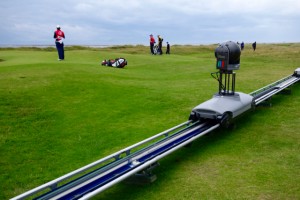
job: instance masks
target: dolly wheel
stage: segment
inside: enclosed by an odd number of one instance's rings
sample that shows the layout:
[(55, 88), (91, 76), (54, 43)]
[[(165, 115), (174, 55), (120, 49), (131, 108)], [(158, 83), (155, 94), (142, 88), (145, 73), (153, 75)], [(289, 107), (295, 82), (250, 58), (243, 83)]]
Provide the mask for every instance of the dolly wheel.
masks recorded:
[(227, 112), (228, 113), (224, 113), (220, 123), (222, 125), (220, 126), (227, 129), (231, 127), (232, 114)]

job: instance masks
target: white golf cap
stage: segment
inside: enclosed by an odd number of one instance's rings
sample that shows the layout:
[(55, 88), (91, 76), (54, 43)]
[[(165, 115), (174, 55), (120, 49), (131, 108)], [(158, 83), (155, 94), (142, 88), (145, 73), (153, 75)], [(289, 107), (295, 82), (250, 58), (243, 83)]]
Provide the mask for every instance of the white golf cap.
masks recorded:
[(56, 28), (60, 28), (60, 25), (57, 25)]

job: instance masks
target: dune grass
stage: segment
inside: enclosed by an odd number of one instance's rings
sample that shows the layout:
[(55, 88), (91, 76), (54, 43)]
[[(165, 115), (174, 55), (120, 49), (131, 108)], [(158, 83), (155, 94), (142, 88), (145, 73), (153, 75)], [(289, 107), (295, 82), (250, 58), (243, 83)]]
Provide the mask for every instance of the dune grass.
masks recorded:
[[(204, 46), (184, 46), (176, 45), (171, 47), (171, 55), (151, 56), (148, 47), (127, 45), (100, 49), (81, 47), (66, 47), (66, 61), (57, 62), (57, 54), (54, 48), (39, 49), (33, 48), (0, 49), (0, 199), (8, 199), (135, 143), (187, 120), (191, 109), (197, 105), (211, 98), (218, 88), (217, 82), (210, 77), (210, 73), (215, 71), (214, 45)], [(218, 130), (194, 142), (191, 147), (181, 149), (160, 161), (161, 166), (154, 170), (159, 179), (151, 185), (135, 186), (119, 183), (93, 199), (283, 199), (299, 199), (300, 142), (300, 132), (298, 127), (300, 122), (300, 85), (296, 84), (292, 89), (292, 95), (277, 95), (272, 99), (273, 107), (259, 108), (239, 119), (235, 130)], [(241, 69), (237, 72), (237, 83), (236, 90), (249, 93), (290, 74), (300, 65), (300, 44), (261, 44), (254, 53), (248, 44), (241, 57)], [(100, 66), (102, 59), (124, 57), (128, 60), (128, 65), (123, 69), (112, 68)]]

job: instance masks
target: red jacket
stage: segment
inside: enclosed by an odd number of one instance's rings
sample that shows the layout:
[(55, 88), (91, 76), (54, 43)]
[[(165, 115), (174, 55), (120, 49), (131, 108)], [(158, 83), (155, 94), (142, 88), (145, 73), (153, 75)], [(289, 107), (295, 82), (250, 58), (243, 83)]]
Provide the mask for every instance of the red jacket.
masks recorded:
[(155, 42), (155, 40), (153, 36), (150, 36), (150, 44), (154, 44)]
[(62, 30), (58, 29), (54, 32), (54, 37), (56, 40), (56, 42), (58, 42), (64, 38), (65, 38), (64, 32)]

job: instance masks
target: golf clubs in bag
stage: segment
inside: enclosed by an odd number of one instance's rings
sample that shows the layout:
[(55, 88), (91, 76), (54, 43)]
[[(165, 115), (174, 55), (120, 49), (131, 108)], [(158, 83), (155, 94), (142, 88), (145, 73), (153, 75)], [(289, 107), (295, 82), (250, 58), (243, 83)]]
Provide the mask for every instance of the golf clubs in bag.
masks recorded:
[(159, 47), (158, 45), (154, 45), (153, 50), (154, 51), (154, 55), (160, 54)]
[(103, 60), (101, 64), (103, 65), (101, 66), (107, 66), (119, 68), (124, 68), (127, 64), (127, 60), (124, 58), (115, 58), (117, 59), (113, 59)]

